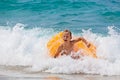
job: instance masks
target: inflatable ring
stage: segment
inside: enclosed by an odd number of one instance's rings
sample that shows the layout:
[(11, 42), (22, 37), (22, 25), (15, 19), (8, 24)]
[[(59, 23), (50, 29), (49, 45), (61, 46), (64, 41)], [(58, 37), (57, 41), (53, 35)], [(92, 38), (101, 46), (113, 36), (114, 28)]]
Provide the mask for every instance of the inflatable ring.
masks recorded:
[[(61, 32), (52, 37), (52, 40), (51, 38), (47, 44), (47, 47), (49, 51), (49, 55), (52, 57), (54, 57), (56, 52), (58, 48), (63, 42), (62, 38), (63, 32)], [(96, 53), (96, 47), (91, 43), (89, 44), (91, 44), (89, 48), (87, 47), (83, 41), (78, 41), (80, 42), (75, 43), (73, 48), (74, 52), (76, 52), (81, 49), (82, 49), (82, 50), (84, 54), (84, 55), (94, 57), (92, 58), (97, 58)]]

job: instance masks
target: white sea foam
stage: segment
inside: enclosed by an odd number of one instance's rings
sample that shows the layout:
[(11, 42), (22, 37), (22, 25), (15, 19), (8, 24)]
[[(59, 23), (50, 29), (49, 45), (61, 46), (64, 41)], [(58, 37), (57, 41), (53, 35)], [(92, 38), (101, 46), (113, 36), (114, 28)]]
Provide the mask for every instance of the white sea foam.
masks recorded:
[(94, 59), (89, 57), (83, 57), (83, 59), (74, 60), (69, 56), (63, 56), (59, 58), (55, 59), (48, 56), (48, 51), (46, 47), (46, 45), (48, 41), (52, 36), (56, 34), (56, 32), (51, 29), (51, 30), (39, 28), (31, 29), (24, 29), (25, 25), (18, 23), (12, 28), (6, 28), (6, 29), (2, 27), (0, 29), (0, 65), (13, 65), (13, 66), (17, 65), (21, 65), (28, 66), (28, 65), (33, 66), (25, 71), (37, 71), (55, 73), (65, 73), (69, 74), (74, 73), (81, 73), (107, 75), (120, 75), (120, 36), (119, 32), (115, 30), (115, 27), (108, 27), (108, 34), (106, 35), (94, 33), (93, 34), (92, 30), (83, 30), (83, 32), (81, 33), (77, 33), (80, 35), (82, 34), (86, 39), (94, 44), (97, 48), (97, 56), (99, 57), (98, 59)]

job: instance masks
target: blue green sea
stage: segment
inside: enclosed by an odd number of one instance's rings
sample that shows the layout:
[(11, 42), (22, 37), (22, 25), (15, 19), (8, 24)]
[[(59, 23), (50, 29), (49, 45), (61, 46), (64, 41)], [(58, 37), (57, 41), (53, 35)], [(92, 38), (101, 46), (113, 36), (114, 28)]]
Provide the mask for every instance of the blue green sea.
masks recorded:
[(97, 0), (1, 0), (0, 3), (0, 25), (2, 26), (6, 26), (13, 27), (15, 24), (20, 23), (27, 25), (27, 28), (33, 28), (37, 27), (44, 28), (51, 28), (57, 31), (60, 30), (66, 29), (70, 29), (75, 32), (80, 30), (83, 29), (89, 29), (89, 28), (93, 29), (94, 32), (106, 33), (106, 27), (111, 26), (115, 26), (119, 28), (120, 26), (120, 1), (118, 0), (103, 0), (105, 1)]
[[(120, 75), (120, 0), (0, 0), (0, 73), (2, 74), (8, 71), (10, 71), (11, 75), (14, 67), (16, 71), (16, 68), (21, 66), (24, 67), (21, 72), (32, 73), (51, 73), (74, 74), (79, 73), (86, 74), (111, 75)], [(48, 55), (49, 51), (46, 46), (47, 43), (52, 37), (53, 36), (59, 32), (65, 30), (63, 29), (67, 29), (71, 31), (73, 36), (77, 37), (81, 36), (96, 46), (96, 54), (99, 58), (98, 59), (94, 59), (90, 57), (83, 57), (83, 60), (80, 59), (76, 60), (73, 59), (69, 56), (64, 56), (56, 59), (52, 58)], [(4, 66), (9, 66), (7, 67)]]

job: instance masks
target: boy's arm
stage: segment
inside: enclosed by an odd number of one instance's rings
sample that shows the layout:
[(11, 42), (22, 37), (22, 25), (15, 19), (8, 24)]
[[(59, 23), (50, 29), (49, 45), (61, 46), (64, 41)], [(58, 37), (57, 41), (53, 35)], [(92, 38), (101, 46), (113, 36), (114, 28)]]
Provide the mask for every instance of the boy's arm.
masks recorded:
[(88, 47), (90, 47), (90, 43), (86, 41), (83, 37), (80, 37), (72, 41), (75, 43), (82, 40), (87, 46)]
[(54, 58), (58, 57), (60, 52), (61, 52), (62, 48), (62, 44), (61, 46), (59, 46), (55, 54)]

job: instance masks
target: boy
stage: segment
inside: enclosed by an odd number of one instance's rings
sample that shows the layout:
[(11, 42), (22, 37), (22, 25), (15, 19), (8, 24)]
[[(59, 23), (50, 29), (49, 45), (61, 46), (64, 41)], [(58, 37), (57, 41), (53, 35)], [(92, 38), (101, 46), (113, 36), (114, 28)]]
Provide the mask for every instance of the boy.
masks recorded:
[[(65, 54), (66, 55), (70, 55), (73, 50), (73, 47), (75, 43), (82, 40), (87, 46), (88, 47), (90, 47), (90, 45), (84, 38), (80, 37), (76, 39), (72, 40), (71, 41), (72, 37), (72, 33), (68, 30), (64, 30), (63, 33), (62, 40), (63, 38), (64, 43), (60, 45), (56, 52), (56, 55), (53, 57), (55, 58), (59, 56), (61, 53), (61, 55)], [(77, 59), (80, 57), (78, 56), (71, 56), (72, 58)]]

